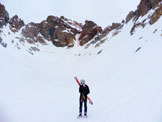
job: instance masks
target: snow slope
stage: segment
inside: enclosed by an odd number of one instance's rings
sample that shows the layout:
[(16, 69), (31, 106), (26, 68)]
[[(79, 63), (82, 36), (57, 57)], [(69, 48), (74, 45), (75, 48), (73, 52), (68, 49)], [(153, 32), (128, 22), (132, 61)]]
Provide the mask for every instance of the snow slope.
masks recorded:
[[(138, 28), (132, 37), (130, 34), (130, 30), (133, 25), (131, 21), (127, 24), (117, 36), (111, 38), (111, 34), (107, 35), (107, 40), (104, 44), (97, 48), (92, 47), (86, 49), (77, 46), (71, 49), (53, 47), (50, 43), (46, 46), (37, 45), (40, 50), (32, 55), (26, 52), (26, 48), (30, 46), (30, 44), (22, 44), (20, 50), (15, 47), (16, 43), (11, 44), (12, 34), (7, 36), (8, 26), (2, 36), (4, 41), (8, 44), (7, 48), (3, 48), (0, 44), (1, 65), (0, 72), (1, 76), (0, 85), (0, 122), (74, 122), (78, 121), (97, 122), (105, 121), (108, 122), (162, 122), (162, 89), (161, 91), (162, 83), (162, 57), (161, 59), (162, 51), (162, 43), (161, 39), (162, 29), (161, 17), (158, 22), (151, 26), (149, 24), (144, 28)], [(85, 79), (90, 88), (91, 92), (89, 96), (95, 104), (92, 106), (88, 104), (88, 119), (80, 120), (77, 119), (79, 104), (79, 97), (78, 86), (73, 77), (77, 75), (79, 79)], [(97, 54), (101, 49), (102, 51), (99, 55)]]

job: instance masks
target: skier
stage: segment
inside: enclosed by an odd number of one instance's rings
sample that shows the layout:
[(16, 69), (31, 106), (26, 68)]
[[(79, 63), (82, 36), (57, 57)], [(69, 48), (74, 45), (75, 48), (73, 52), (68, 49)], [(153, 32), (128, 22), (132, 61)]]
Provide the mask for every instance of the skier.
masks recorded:
[(79, 92), (80, 94), (80, 99), (78, 100), (80, 100), (79, 104), (80, 102), (79, 111), (79, 117), (82, 117), (82, 105), (84, 101), (84, 116), (87, 117), (87, 96), (90, 92), (88, 85), (85, 84), (85, 80), (82, 79), (80, 82)]

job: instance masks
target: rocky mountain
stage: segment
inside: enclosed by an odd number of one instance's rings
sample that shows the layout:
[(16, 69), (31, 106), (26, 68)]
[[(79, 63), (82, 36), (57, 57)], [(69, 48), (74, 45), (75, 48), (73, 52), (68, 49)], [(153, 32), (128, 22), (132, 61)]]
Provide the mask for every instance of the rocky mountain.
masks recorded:
[[(147, 24), (151, 25), (157, 22), (160, 17), (161, 17), (162, 13), (162, 0), (141, 0), (141, 1), (138, 6), (136, 11), (131, 11), (124, 20), (123, 19), (121, 23), (114, 23), (110, 26), (108, 26), (104, 29), (102, 29), (102, 27), (97, 25), (96, 23), (92, 21), (86, 20), (84, 24), (68, 19), (63, 16), (59, 17), (53, 16), (48, 16), (46, 20), (44, 20), (40, 23), (36, 23), (32, 22), (27, 24), (26, 25), (22, 19), (21, 19), (16, 15), (11, 18), (10, 18), (8, 13), (4, 5), (0, 4), (0, 21), (1, 39), (3, 42), (2, 35), (8, 36), (4, 34), (3, 29), (7, 26), (9, 26), (11, 33), (9, 31), (8, 34), (9, 36), (12, 32), (14, 34), (18, 33), (15, 38), (20, 42), (27, 42), (30, 44), (42, 43), (40, 44), (45, 45), (49, 42), (52, 42), (54, 46), (59, 47), (73, 47), (77, 42), (78, 41), (79, 46), (85, 46), (85, 48), (87, 48), (91, 45), (95, 45), (95, 47), (97, 47), (104, 43), (107, 39), (106, 40), (107, 34), (108, 36), (110, 32), (112, 33), (112, 37), (115, 36), (121, 32), (123, 27), (132, 20), (133, 25), (130, 31), (130, 34), (133, 35), (138, 27), (142, 27), (143, 29)], [(140, 17), (142, 17), (146, 15), (151, 9), (152, 11), (148, 17), (147, 16), (144, 20), (140, 20)], [(11, 39), (13, 43), (15, 39)]]
[[(162, 57), (162, 16), (162, 1), (154, 0), (142, 0), (138, 6), (137, 10), (129, 12), (125, 19), (120, 22), (116, 23), (115, 22), (103, 29), (94, 22), (86, 20), (84, 24), (63, 17), (48, 16), (46, 19), (39, 23), (32, 22), (27, 24), (16, 15), (10, 18), (8, 13), (2, 3), (0, 6), (0, 26), (0, 48), (1, 62), (0, 72), (1, 76), (0, 81), (0, 122), (68, 122), (77, 122), (78, 106), (79, 95), (78, 90), (78, 86), (74, 80), (74, 76), (77, 76), (79, 80), (85, 79), (90, 88), (91, 92), (88, 96), (93, 100), (94, 106), (88, 105), (88, 122), (161, 122), (162, 118), (162, 81)], [(124, 2), (121, 6), (125, 8)], [(82, 120), (79, 121), (86, 121), (86, 119)]]
[(3, 26), (7, 25), (8, 24), (10, 29), (13, 33), (18, 32), (22, 33), (21, 34), (20, 41), (27, 41), (28, 43), (32, 43), (39, 42), (45, 45), (47, 40), (52, 42), (54, 46), (59, 47), (63, 47), (67, 46), (70, 47), (74, 46), (74, 41), (76, 41), (76, 35), (79, 34), (81, 35), (79, 39), (80, 41), (80, 45), (82, 46), (89, 41), (96, 35), (102, 31), (102, 28), (92, 21), (85, 20), (85, 24), (78, 23), (75, 21), (73, 21), (62, 16), (60, 18), (55, 16), (48, 16), (46, 20), (44, 20), (40, 23), (36, 23), (32, 22), (27, 24), (25, 24), (23, 20), (22, 20), (16, 15), (11, 18), (9, 18), (9, 15), (4, 6), (5, 5), (0, 4), (0, 27), (3, 28)]
[[(107, 26), (98, 36), (98, 37), (93, 39), (90, 43), (85, 46), (87, 47), (91, 46), (90, 45), (95, 43), (95, 47), (97, 47), (104, 43), (107, 39), (108, 41), (107, 37), (110, 33), (111, 31), (111, 37), (113, 37), (120, 33), (125, 26), (126, 25), (131, 21), (133, 24), (133, 25), (129, 31), (130, 31), (130, 35), (133, 35), (137, 29), (141, 27), (143, 28), (147, 26), (147, 25), (151, 25), (157, 22), (162, 15), (162, 0), (141, 0), (138, 6), (137, 5), (137, 10), (133, 11), (130, 11), (126, 18), (120, 23), (114, 23), (110, 26)], [(145, 17), (144, 17), (149, 11), (151, 13)]]

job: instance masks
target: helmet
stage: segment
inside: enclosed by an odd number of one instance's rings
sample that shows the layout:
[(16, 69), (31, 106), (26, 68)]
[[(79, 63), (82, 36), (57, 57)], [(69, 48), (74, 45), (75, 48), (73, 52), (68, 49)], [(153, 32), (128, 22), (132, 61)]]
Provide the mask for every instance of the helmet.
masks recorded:
[(85, 80), (83, 78), (80, 82), (81, 86), (83, 84), (85, 84)]

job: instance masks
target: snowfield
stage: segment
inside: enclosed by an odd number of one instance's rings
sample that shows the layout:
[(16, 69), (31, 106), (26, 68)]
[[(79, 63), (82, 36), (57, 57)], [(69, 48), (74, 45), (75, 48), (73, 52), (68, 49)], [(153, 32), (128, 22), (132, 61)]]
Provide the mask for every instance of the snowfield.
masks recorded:
[[(6, 25), (4, 32), (1, 36), (7, 44), (7, 48), (5, 48), (0, 45), (0, 53), (1, 57), (0, 61), (1, 65), (0, 72), (1, 76), (0, 81), (0, 122), (75, 122), (79, 121), (92, 122), (162, 122), (162, 67), (162, 22), (161, 24), (162, 18), (160, 18), (158, 22), (151, 26), (149, 24), (144, 28), (138, 28), (135, 33), (131, 37), (130, 32), (132, 25), (131, 21), (126, 25), (124, 27), (118, 35), (110, 38), (111, 34), (108, 35), (108, 39), (104, 44), (97, 48), (92, 47), (86, 49), (76, 46), (70, 49), (54, 47), (50, 42), (45, 46), (37, 45), (41, 51), (37, 52), (34, 52), (34, 55), (29, 54), (26, 50), (30, 44), (19, 44), (20, 50), (15, 47), (17, 42), (11, 43), (12, 39), (15, 38), (13, 34), (8, 34), (9, 30)], [(79, 80), (84, 78), (90, 89), (89, 97), (93, 100), (94, 105), (88, 104), (88, 119), (76, 119), (79, 112), (79, 95), (78, 86), (73, 76), (77, 76)], [(99, 54), (96, 53), (101, 50), (103, 51)]]

